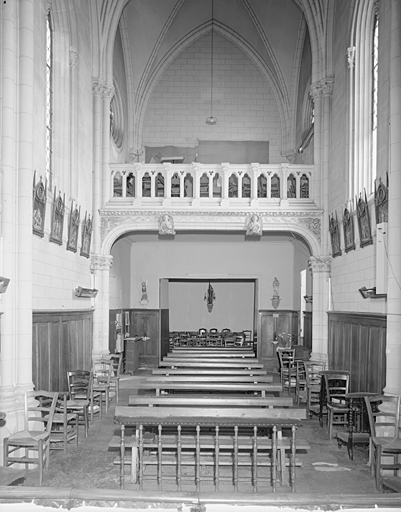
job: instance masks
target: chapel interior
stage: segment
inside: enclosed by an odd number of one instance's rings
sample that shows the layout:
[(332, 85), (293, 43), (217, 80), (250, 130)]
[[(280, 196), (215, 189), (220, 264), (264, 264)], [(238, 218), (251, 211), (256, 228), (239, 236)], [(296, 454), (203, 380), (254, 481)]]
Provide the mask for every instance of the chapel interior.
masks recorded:
[[(7, 468), (4, 440), (23, 430), (27, 395), (38, 390), (61, 394), (69, 390), (68, 371), (94, 371), (94, 362), (121, 353), (120, 399), (111, 394), (108, 429), (121, 418), (113, 414), (143, 377), (157, 372), (173, 354), (226, 353), (252, 355), (274, 384), (285, 384), (278, 348), (293, 349), (299, 360), (309, 359), (328, 371), (346, 372), (349, 393), (401, 396), (401, 21), (401, 2), (392, 0), (6, 0), (0, 4), (0, 348), (0, 457)], [(295, 387), (274, 394), (292, 394), (299, 407)], [(278, 470), (285, 474), (285, 453)], [(4, 494), (0, 489), (0, 510)]]

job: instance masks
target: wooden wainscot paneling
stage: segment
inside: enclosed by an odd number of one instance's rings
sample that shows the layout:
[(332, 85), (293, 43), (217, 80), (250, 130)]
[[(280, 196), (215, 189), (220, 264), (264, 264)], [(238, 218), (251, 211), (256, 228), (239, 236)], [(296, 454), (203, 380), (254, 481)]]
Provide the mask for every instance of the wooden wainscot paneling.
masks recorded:
[(267, 369), (278, 369), (279, 364), (276, 352), (276, 346), (273, 342), (276, 333), (286, 333), (295, 335), (294, 343), (297, 343), (298, 327), (298, 312), (291, 310), (260, 310), (259, 313), (258, 340), (258, 356), (263, 361), (264, 365)]
[(329, 365), (330, 369), (341, 369), (350, 371), (351, 378), (350, 387), (352, 392), (362, 391), (382, 393), (386, 383), (386, 316), (377, 314), (336, 312), (328, 314), (329, 322), (329, 336), (328, 345)]
[(68, 390), (66, 371), (80, 369), (91, 370), (92, 350), (93, 311), (48, 312), (42, 311), (33, 313), (33, 356), (32, 360), (33, 382), (36, 389), (43, 389), (51, 391), (64, 391)]

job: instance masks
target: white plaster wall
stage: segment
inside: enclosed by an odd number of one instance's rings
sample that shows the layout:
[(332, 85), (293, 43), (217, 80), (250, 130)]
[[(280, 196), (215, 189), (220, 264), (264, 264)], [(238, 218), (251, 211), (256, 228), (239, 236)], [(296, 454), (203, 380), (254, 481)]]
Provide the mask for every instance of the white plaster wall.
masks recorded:
[[(131, 254), (131, 282), (124, 281), (123, 285), (130, 287), (131, 298), (130, 307), (135, 308), (140, 306), (141, 288), (140, 284), (142, 280), (146, 280), (149, 300), (148, 308), (159, 308), (159, 278), (206, 278), (221, 277), (234, 279), (241, 277), (260, 279), (259, 294), (259, 309), (272, 309), (271, 299), (273, 294), (272, 284), (275, 277), (280, 281), (280, 309), (292, 309), (294, 305), (294, 294), (299, 294), (294, 284), (294, 247), (291, 243), (281, 242), (256, 242), (234, 243), (215, 242), (195, 243), (184, 243), (164, 242), (160, 241), (155, 243), (136, 243), (132, 245)], [(112, 273), (117, 272), (113, 265)]]
[(268, 83), (253, 63), (238, 47), (218, 33), (214, 33), (214, 58), (213, 115), (219, 120), (215, 126), (209, 126), (205, 124), (206, 117), (211, 116), (211, 91), (210, 64), (211, 33), (195, 41), (178, 56), (164, 72), (151, 95), (144, 120), (143, 142), (144, 146), (156, 146), (173, 145), (190, 146), (198, 140), (255, 141), (269, 141), (270, 163), (283, 162), (287, 160), (281, 156), (281, 126), (276, 100)]
[[(76, 2), (74, 24), (75, 36), (70, 33), (66, 17), (57, 12), (57, 4), (53, 6), (54, 42), (54, 53), (58, 57), (54, 59), (53, 152), (53, 167), (52, 186), (47, 195), (45, 234), (43, 238), (33, 235), (33, 310), (78, 309), (86, 309), (92, 306), (90, 299), (79, 299), (74, 296), (74, 289), (79, 286), (91, 288), (93, 284), (90, 269), (90, 259), (80, 256), (81, 226), (78, 235), (78, 251), (74, 253), (66, 250), (71, 199), (81, 210), (81, 223), (86, 213), (91, 214), (92, 208), (92, 90), (90, 33), (87, 29), (90, 24), (88, 5), (84, 2)], [(41, 0), (38, 4), (39, 9), (35, 18), (35, 66), (34, 111), (35, 115), (34, 150), (34, 164), (36, 171), (36, 183), (42, 175), (43, 182), (46, 178), (46, 116), (45, 73), (46, 15), (47, 3)], [(49, 238), (54, 192), (56, 188), (56, 195), (65, 196), (65, 210), (62, 246), (50, 242)], [(76, 125), (71, 128), (70, 48), (74, 48), (78, 53), (77, 66), (77, 110)], [(72, 130), (76, 130), (76, 149), (79, 168), (71, 168), (70, 141)], [(74, 175), (71, 179), (71, 170)]]
[(225, 328), (229, 328), (234, 332), (246, 329), (253, 331), (254, 303), (254, 282), (230, 282), (218, 280), (211, 282), (216, 297), (212, 311), (208, 312), (204, 297), (209, 285), (207, 281), (197, 282), (189, 281), (169, 282), (169, 321), (170, 331), (192, 331), (202, 327), (207, 329), (216, 328), (220, 331)]
[[(332, 259), (331, 266), (332, 288), (332, 303), (334, 311), (385, 313), (387, 305), (383, 299), (363, 299), (358, 290), (363, 286), (370, 287), (376, 285), (376, 223), (373, 196), (369, 201), (369, 206), (373, 238), (373, 244), (361, 249), (356, 216), (353, 216), (354, 224), (356, 250), (345, 253), (342, 219), (343, 210), (348, 200), (353, 200), (352, 209), (355, 210), (356, 198), (350, 196), (348, 184), (350, 168), (348, 162), (349, 140), (349, 70), (346, 57), (348, 47), (350, 43), (350, 36), (348, 32), (351, 9), (349, 2), (342, 0), (336, 3), (334, 33), (334, 74), (335, 78), (332, 99), (332, 125), (331, 166), (329, 176), (329, 213), (337, 212), (341, 237), (341, 243), (342, 255)], [(387, 161), (384, 156), (383, 145), (388, 143), (388, 138), (381, 135), (378, 153), (381, 157), (383, 165), (379, 162), (378, 173), (382, 172)], [(379, 89), (379, 113), (382, 107), (387, 111), (387, 101), (388, 95), (386, 86)], [(385, 49), (381, 47), (382, 59), (386, 60)], [(387, 30), (384, 24), (381, 29), (381, 35)], [(382, 67), (382, 74), (387, 69)]]

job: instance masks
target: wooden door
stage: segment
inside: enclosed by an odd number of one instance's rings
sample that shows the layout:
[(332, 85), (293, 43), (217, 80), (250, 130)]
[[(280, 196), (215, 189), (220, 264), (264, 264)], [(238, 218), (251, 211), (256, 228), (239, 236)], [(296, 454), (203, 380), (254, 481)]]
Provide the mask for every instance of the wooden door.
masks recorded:
[(141, 336), (147, 338), (146, 341), (140, 342), (139, 353), (139, 367), (157, 367), (159, 362), (160, 344), (160, 332), (159, 325), (160, 319), (159, 310), (131, 310), (131, 328), (132, 336)]

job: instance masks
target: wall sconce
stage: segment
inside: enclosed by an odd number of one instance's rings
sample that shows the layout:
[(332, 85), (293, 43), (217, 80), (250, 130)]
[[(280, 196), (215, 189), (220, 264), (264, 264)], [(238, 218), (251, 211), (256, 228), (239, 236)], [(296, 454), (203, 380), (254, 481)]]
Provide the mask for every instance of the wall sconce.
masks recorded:
[(76, 297), (85, 298), (94, 298), (97, 296), (98, 290), (96, 289), (85, 288), (78, 286), (75, 290), (75, 295)]
[(213, 303), (216, 298), (214, 290), (210, 282), (209, 283), (209, 284), (207, 292), (205, 293), (204, 300), (207, 301), (207, 308), (209, 313), (211, 313), (213, 309)]
[(387, 296), (387, 294), (376, 294), (376, 287), (366, 288), (367, 287), (363, 287), (359, 289), (359, 291), (364, 299), (371, 298), (375, 298), (373, 299), (380, 298), (386, 298)]
[(0, 293), (5, 293), (7, 289), (8, 285), (10, 281), (10, 279), (3, 277), (0, 276)]
[(309, 295), (306, 295), (303, 297), (306, 303), (312, 303), (313, 301), (313, 296)]

